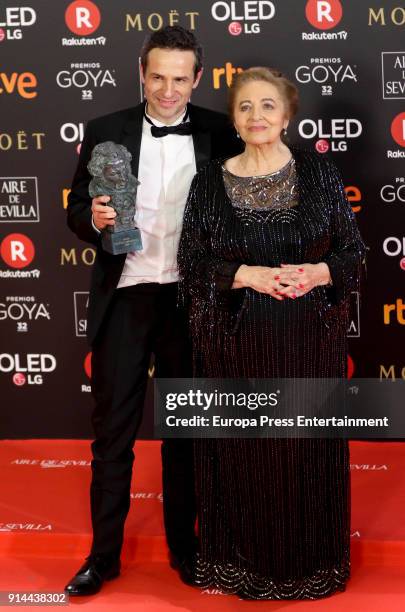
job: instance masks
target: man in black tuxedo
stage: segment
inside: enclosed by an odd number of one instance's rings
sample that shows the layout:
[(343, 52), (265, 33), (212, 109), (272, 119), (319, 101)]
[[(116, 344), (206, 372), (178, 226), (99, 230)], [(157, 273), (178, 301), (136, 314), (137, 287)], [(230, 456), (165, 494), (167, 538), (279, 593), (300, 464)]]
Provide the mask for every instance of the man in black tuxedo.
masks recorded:
[[(91, 552), (85, 563), (64, 589), (71, 595), (87, 595), (97, 593), (105, 580), (118, 576), (125, 518), (129, 510), (134, 441), (141, 420), (151, 355), (155, 355), (155, 375), (159, 377), (188, 377), (192, 375), (190, 349), (184, 313), (177, 306), (177, 250), (185, 204), (193, 175), (210, 159), (235, 155), (241, 148), (225, 115), (189, 104), (192, 91), (198, 86), (202, 72), (202, 51), (193, 34), (177, 25), (154, 32), (145, 44), (141, 54), (142, 76), (146, 103), (93, 120), (88, 123), (68, 203), (68, 225), (80, 238), (97, 246), (97, 254), (92, 273), (88, 312), (88, 339), (92, 347), (92, 391), (96, 404), (92, 418), (95, 434), (92, 450), (91, 510), (93, 537)], [(132, 172), (140, 181), (137, 195), (135, 220), (142, 234), (143, 250), (125, 255), (112, 255), (102, 249), (99, 231), (114, 223), (115, 211), (108, 204), (108, 195), (90, 199), (88, 192), (90, 177), (87, 167), (94, 145), (105, 141), (112, 141), (125, 145), (132, 155)], [(184, 581), (191, 580), (190, 568), (195, 545), (195, 509), (191, 440), (165, 440), (162, 444), (164, 511), (165, 528), (173, 567), (177, 567)]]

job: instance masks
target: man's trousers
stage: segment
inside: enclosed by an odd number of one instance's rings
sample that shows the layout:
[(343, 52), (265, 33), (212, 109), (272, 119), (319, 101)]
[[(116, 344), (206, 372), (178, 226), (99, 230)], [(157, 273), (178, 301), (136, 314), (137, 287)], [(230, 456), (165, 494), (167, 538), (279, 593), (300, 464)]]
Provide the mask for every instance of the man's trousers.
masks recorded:
[[(118, 557), (122, 548), (124, 524), (130, 505), (130, 488), (134, 456), (133, 446), (141, 420), (148, 379), (148, 371), (152, 352), (155, 357), (155, 377), (191, 377), (191, 352), (184, 312), (177, 307), (177, 283), (164, 284), (146, 283), (117, 290), (92, 348), (92, 392), (96, 403), (92, 419), (95, 435), (92, 450), (91, 512), (93, 531), (92, 555), (103, 554)], [(189, 554), (194, 546), (195, 503), (192, 452), (192, 440), (174, 440), (163, 440), (162, 447), (164, 521), (169, 548), (179, 557)]]

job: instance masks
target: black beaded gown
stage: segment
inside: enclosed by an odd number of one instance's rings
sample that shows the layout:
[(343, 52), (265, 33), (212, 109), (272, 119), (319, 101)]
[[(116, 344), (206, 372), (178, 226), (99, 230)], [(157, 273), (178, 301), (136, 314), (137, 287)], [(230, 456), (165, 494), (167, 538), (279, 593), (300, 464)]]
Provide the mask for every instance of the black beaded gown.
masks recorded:
[[(215, 160), (198, 173), (193, 181), (186, 209), (178, 257), (183, 297), (188, 301), (190, 325), (194, 352), (194, 374), (198, 377), (231, 378), (345, 377), (347, 356), (346, 336), (349, 293), (357, 288), (364, 248), (338, 173), (332, 162), (316, 154), (292, 149), (293, 159), (278, 172), (264, 177), (241, 178), (231, 174), (223, 166), (223, 160)], [(350, 573), (350, 490), (348, 444), (345, 440), (309, 439), (209, 439), (194, 441), (199, 540), (196, 583), (202, 587), (214, 586), (224, 591), (255, 599), (294, 599), (322, 597), (344, 589)], [(321, 261), (328, 263), (332, 280), (332, 287), (317, 287), (302, 297), (280, 301), (251, 289), (231, 289), (235, 272), (241, 263), (274, 267), (284, 263), (316, 263)]]

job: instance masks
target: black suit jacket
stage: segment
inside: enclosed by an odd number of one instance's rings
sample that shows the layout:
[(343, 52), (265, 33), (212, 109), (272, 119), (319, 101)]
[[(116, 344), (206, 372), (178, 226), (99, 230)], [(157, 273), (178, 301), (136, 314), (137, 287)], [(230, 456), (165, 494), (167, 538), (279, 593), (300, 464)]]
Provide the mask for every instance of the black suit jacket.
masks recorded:
[[(88, 186), (91, 179), (87, 167), (94, 145), (108, 140), (125, 145), (132, 155), (132, 173), (138, 177), (139, 158), (142, 134), (142, 127), (145, 104), (140, 105), (89, 121), (83, 140), (77, 169), (73, 179), (71, 191), (68, 198), (68, 226), (79, 238), (96, 246), (96, 257), (92, 272), (87, 321), (87, 336), (90, 344), (94, 341), (101, 325), (107, 309), (120, 278), (127, 255), (111, 255), (102, 249), (100, 236), (92, 227), (91, 199), (88, 193)], [(241, 151), (241, 145), (226, 115), (189, 104), (189, 114), (193, 127), (193, 139), (197, 169), (198, 171), (209, 161), (218, 157), (233, 156)]]

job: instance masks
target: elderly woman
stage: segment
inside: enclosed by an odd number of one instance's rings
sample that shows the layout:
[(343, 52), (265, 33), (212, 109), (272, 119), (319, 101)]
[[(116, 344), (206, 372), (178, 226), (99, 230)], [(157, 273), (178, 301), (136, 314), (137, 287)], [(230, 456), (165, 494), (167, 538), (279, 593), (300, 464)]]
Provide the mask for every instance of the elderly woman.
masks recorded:
[[(347, 356), (346, 336), (349, 294), (357, 287), (364, 248), (337, 169), (331, 161), (312, 152), (298, 151), (285, 143), (288, 124), (298, 110), (297, 88), (279, 73), (265, 68), (251, 68), (236, 76), (230, 92), (230, 114), (238, 134), (246, 145), (243, 153), (229, 159), (211, 162), (195, 176), (189, 196), (178, 257), (183, 291), (189, 302), (189, 317), (194, 350), (194, 374), (199, 377), (232, 378), (346, 377)], [(198, 501), (199, 543), (195, 583), (204, 587), (210, 585), (246, 598), (261, 599), (316, 599), (344, 589), (350, 573), (349, 542), (350, 506), (348, 442), (337, 439), (215, 439), (195, 441), (195, 464)]]

